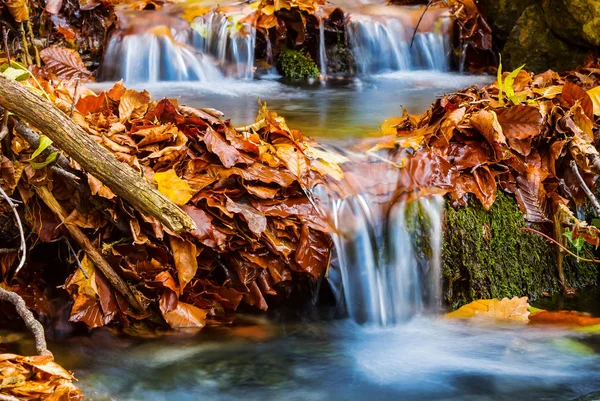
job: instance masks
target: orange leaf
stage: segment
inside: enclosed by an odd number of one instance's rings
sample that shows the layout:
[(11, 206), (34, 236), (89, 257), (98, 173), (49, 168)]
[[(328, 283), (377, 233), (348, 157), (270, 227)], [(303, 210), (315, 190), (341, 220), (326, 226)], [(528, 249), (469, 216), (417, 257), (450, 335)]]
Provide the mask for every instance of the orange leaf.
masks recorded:
[(523, 323), (529, 323), (529, 315), (527, 297), (518, 298), (517, 296), (511, 299), (505, 298), (501, 300), (496, 299), (478, 300), (465, 305), (457, 310), (445, 315), (446, 318), (461, 319), (483, 318), (485, 320), (508, 321)]
[(146, 91), (141, 92), (131, 89), (125, 91), (120, 98), (119, 109), (119, 117), (122, 123), (131, 120), (143, 117), (148, 109), (148, 105), (151, 99), (150, 94)]
[(4, 1), (11, 15), (17, 23), (20, 23), (29, 20), (29, 10), (27, 4), (27, 0), (6, 0)]
[(170, 311), (166, 311), (163, 309), (163, 305), (168, 295), (168, 291), (162, 295), (160, 304), (162, 313), (165, 320), (173, 329), (184, 328), (201, 328), (205, 326), (206, 318), (206, 312), (203, 310), (193, 305), (179, 301), (176, 307)]

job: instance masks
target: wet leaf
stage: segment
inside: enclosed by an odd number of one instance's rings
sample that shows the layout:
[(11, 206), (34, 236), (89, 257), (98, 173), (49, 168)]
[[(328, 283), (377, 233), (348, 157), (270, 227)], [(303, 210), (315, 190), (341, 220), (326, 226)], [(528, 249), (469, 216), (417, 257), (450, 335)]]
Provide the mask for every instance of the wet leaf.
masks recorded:
[(120, 97), (120, 101), (118, 110), (121, 122), (125, 122), (134, 119), (143, 117), (148, 109), (148, 104), (150, 100), (150, 94), (146, 91), (140, 92), (130, 89), (124, 92)]
[(176, 269), (177, 269), (180, 292), (182, 293), (187, 285), (193, 278), (196, 274), (198, 268), (198, 264), (196, 258), (196, 246), (192, 243), (186, 240), (183, 240), (176, 237), (170, 236), (169, 239), (172, 252)]
[(167, 171), (154, 174), (154, 179), (157, 183), (159, 192), (160, 192), (177, 205), (184, 205), (198, 192), (191, 188), (188, 183), (177, 176), (176, 171), (172, 169)]
[(478, 300), (470, 303), (453, 312), (446, 314), (444, 317), (454, 319), (475, 319), (498, 321), (507, 321), (521, 323), (529, 323), (528, 301), (526, 297), (519, 298), (515, 297), (511, 299), (505, 298), (501, 300), (496, 299)]
[(17, 23), (20, 23), (29, 20), (29, 10), (27, 0), (3, 0), (8, 9), (11, 15)]
[(177, 329), (193, 328), (200, 329), (204, 327), (206, 323), (206, 312), (203, 310), (193, 305), (179, 301), (174, 309), (166, 312), (163, 307), (166, 302), (167, 295), (163, 294), (160, 301), (161, 310), (165, 320), (172, 328)]

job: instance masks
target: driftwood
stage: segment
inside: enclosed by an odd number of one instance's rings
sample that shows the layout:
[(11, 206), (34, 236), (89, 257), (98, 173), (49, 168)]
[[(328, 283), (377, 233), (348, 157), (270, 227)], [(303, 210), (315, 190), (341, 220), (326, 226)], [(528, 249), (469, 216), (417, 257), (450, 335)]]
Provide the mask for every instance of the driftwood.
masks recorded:
[(130, 203), (137, 209), (155, 217), (172, 231), (181, 232), (195, 229), (195, 225), (192, 219), (180, 208), (174, 204), (159, 192), (147, 181), (128, 165), (119, 161), (111, 154), (95, 142), (85, 131), (51, 103), (12, 79), (0, 75), (0, 105), (41, 131), (47, 136), (60, 148), (76, 161), (87, 171), (118, 195)]
[(127, 301), (134, 308), (139, 311), (143, 311), (144, 309), (132, 292), (130, 288), (127, 284), (112, 268), (97, 249), (91, 243), (86, 235), (76, 226), (66, 223), (67, 214), (66, 212), (46, 187), (37, 187), (36, 191), (38, 195), (43, 201), (61, 221), (72, 237), (84, 251), (97, 268), (99, 269), (111, 284)]

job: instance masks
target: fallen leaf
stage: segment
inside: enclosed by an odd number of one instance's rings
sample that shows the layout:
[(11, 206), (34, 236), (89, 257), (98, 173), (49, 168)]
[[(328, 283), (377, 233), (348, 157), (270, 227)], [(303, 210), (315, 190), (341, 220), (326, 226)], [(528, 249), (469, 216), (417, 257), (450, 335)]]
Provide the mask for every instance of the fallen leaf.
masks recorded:
[(445, 315), (446, 318), (457, 319), (466, 319), (481, 318), (485, 320), (504, 321), (508, 321), (522, 323), (529, 323), (528, 298), (526, 297), (519, 298), (515, 297), (511, 299), (505, 298), (501, 300), (496, 299), (478, 300), (463, 306), (457, 310), (449, 313)]
[(46, 68), (59, 77), (59, 78), (68, 80), (78, 78), (89, 81), (89, 80), (93, 80), (92, 74), (85, 66), (80, 56), (76, 51), (62, 47), (53, 46), (43, 49), (40, 53), (40, 58), (44, 61)]
[(198, 192), (191, 188), (188, 183), (177, 176), (176, 171), (172, 169), (167, 171), (154, 174), (154, 179), (157, 183), (159, 192), (160, 192), (177, 205), (184, 205)]

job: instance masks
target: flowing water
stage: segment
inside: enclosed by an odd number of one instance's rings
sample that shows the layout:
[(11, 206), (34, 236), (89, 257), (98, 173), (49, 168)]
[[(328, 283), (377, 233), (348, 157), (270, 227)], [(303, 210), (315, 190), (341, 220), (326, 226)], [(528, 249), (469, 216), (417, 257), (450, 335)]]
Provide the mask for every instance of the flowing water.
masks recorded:
[[(86, 393), (95, 400), (357, 400), (568, 400), (600, 389), (600, 337), (592, 334), (515, 325), (481, 326), (440, 319), (440, 259), (442, 236), (443, 200), (435, 197), (405, 203), (388, 196), (371, 196), (358, 185), (350, 197), (330, 199), (326, 190), (317, 197), (319, 207), (332, 218), (338, 230), (334, 239), (336, 251), (328, 277), (339, 308), (309, 308), (300, 315), (284, 311), (273, 311), (268, 318), (245, 317), (234, 327), (210, 328), (194, 336), (168, 336), (151, 340), (116, 338), (106, 330), (50, 344), (59, 362), (75, 372)], [(431, 12), (413, 39), (416, 12), (379, 5), (382, 1), (345, 2), (353, 9), (347, 22), (348, 41), (359, 75), (338, 80), (331, 76), (323, 83), (294, 84), (281, 80), (271, 71), (261, 79), (255, 78), (256, 29), (238, 19), (214, 11), (186, 25), (149, 23), (149, 28), (119, 32), (111, 38), (100, 76), (108, 82), (123, 78), (128, 86), (148, 90), (154, 98), (177, 97), (182, 105), (219, 109), (238, 126), (253, 123), (259, 98), (286, 118), (287, 123), (346, 155), (353, 138), (380, 135), (379, 126), (384, 119), (402, 114), (402, 105), (415, 115), (424, 112), (436, 96), (471, 85), (489, 83), (492, 78), (453, 74), (449, 71), (450, 29), (448, 14)], [(318, 62), (323, 77), (328, 75), (325, 23), (318, 23)], [(391, 168), (385, 177), (372, 177), (372, 181), (395, 188), (399, 185), (397, 169)], [(273, 65), (273, 43), (266, 39), (266, 61)], [(27, 353), (27, 342), (21, 342), (21, 352)], [(110, 84), (96, 84), (98, 90)]]

